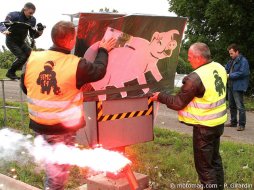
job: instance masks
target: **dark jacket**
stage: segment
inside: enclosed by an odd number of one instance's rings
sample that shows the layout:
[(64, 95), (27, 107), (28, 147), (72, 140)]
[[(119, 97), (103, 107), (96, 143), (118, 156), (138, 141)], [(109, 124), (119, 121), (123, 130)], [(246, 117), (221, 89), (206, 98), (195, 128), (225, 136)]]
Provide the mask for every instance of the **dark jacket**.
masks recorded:
[[(35, 17), (28, 18), (25, 16), (23, 11), (19, 12), (15, 11), (17, 12), (11, 12), (6, 16), (5, 21), (6, 24), (1, 24), (0, 27), (0, 31), (2, 32), (8, 29), (11, 33), (8, 35), (6, 35), (7, 40), (11, 40), (15, 42), (20, 43), (24, 42), (29, 32), (29, 35), (34, 38), (38, 38), (40, 36), (37, 30), (35, 29), (36, 21)], [(10, 20), (13, 24), (7, 24)]]
[(169, 95), (165, 93), (159, 93), (158, 97), (158, 101), (162, 103), (167, 105), (168, 108), (175, 110), (181, 110), (187, 106), (192, 100), (195, 97), (201, 97), (204, 95), (205, 91), (204, 85), (203, 84), (199, 76), (194, 72), (192, 72), (184, 78), (182, 82), (183, 84), (180, 91), (177, 95)]
[[(81, 89), (81, 88), (84, 84), (96, 81), (102, 79), (106, 73), (106, 71), (108, 60), (108, 51), (103, 48), (99, 48), (98, 53), (93, 64), (85, 60), (87, 59), (81, 58), (79, 62), (76, 73), (76, 82), (77, 80), (76, 87), (77, 89)], [(44, 125), (37, 123), (34, 121), (30, 119), (30, 122), (29, 127), (33, 129), (35, 131), (41, 134), (61, 134), (71, 132), (70, 130), (75, 131), (82, 127), (84, 126), (78, 126), (75, 128), (67, 128), (65, 127), (61, 124), (56, 124), (53, 126)], [(25, 64), (22, 71), (21, 78), (21, 88), (26, 95), (27, 91), (26, 87), (24, 83), (25, 75), (26, 64)], [(55, 51), (56, 51), (68, 54), (70, 54), (70, 51), (68, 51), (55, 47), (53, 47), (49, 49)]]
[[(231, 87), (232, 87), (233, 91), (243, 91), (245, 92), (247, 90), (249, 82), (249, 77), (250, 73), (248, 61), (245, 57), (240, 54), (238, 57), (233, 60), (231, 60), (226, 64), (225, 68), (227, 72), (229, 75), (228, 82), (228, 86)], [(232, 70), (231, 68), (232, 66)]]

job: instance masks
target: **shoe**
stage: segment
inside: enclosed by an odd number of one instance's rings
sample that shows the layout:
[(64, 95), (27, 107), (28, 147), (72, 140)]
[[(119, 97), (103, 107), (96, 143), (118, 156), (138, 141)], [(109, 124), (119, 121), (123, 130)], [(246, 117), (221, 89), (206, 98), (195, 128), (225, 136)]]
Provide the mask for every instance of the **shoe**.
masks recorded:
[(246, 128), (242, 126), (238, 126), (237, 129), (237, 131), (242, 131)]
[(237, 125), (235, 124), (227, 123), (229, 124), (225, 124), (225, 127), (237, 127)]
[(6, 74), (6, 78), (7, 77), (13, 80), (18, 80), (21, 78), (19, 77), (14, 73), (7, 72)]

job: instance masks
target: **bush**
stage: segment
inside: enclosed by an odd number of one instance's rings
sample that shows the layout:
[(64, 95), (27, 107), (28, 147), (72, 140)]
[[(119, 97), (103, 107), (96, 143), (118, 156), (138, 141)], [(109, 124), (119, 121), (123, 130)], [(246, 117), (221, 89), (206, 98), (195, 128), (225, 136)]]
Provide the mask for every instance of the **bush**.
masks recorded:
[(10, 68), (12, 63), (14, 62), (15, 58), (15, 57), (9, 50), (5, 50), (2, 52), (0, 52), (0, 68), (3, 69), (8, 69)]
[(178, 64), (176, 70), (178, 74), (188, 74), (193, 71), (192, 67), (191, 66), (188, 62), (185, 62), (179, 55)]

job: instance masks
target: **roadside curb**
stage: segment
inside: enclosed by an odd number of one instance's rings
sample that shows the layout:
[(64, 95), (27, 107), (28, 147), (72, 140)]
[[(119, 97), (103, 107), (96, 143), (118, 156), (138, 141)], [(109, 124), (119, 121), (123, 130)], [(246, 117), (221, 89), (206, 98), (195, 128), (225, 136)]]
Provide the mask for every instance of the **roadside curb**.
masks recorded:
[[(0, 174), (0, 190), (42, 190), (40, 189), (35, 187), (18, 180), (15, 179), (2, 174)], [(76, 188), (75, 190), (87, 190), (87, 185), (85, 184), (81, 186)]]
[(2, 174), (0, 174), (0, 190), (41, 190), (37, 188), (27, 184), (21, 181), (13, 179), (13, 178), (6, 176)]

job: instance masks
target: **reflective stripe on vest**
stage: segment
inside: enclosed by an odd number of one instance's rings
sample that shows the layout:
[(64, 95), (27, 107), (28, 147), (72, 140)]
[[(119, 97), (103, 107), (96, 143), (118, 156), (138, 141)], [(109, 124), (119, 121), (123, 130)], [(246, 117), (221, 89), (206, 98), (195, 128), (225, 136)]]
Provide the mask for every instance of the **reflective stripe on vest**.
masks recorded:
[(40, 124), (49, 125), (61, 124), (67, 127), (76, 127), (84, 117), (83, 104), (83, 94), (80, 90), (76, 88), (76, 74), (77, 68), (80, 58), (70, 54), (66, 54), (59, 52), (48, 50), (46, 51), (32, 52), (27, 62), (25, 76), (25, 85), (27, 89), (27, 94), (29, 115), (31, 119)]
[(189, 124), (197, 124), (211, 127), (219, 125), (227, 121), (226, 100), (226, 85), (227, 77), (225, 69), (219, 63), (213, 62), (196, 69), (198, 70), (193, 71), (198, 74), (205, 88), (205, 92), (202, 98), (195, 97), (184, 109), (178, 112), (178, 120)]
[(46, 119), (50, 120), (53, 119), (64, 120), (68, 120), (68, 118), (73, 118), (73, 116), (80, 118), (81, 114), (81, 110), (83, 109), (83, 106), (79, 106), (78, 108), (77, 106), (72, 108), (65, 110), (61, 112), (54, 113), (50, 112), (40, 112), (29, 109), (28, 109), (30, 114), (35, 117), (37, 117), (41, 119)]
[(216, 102), (208, 104), (204, 104), (195, 102), (190, 102), (188, 106), (199, 108), (204, 109), (209, 109), (217, 107), (225, 103), (226, 99), (227, 98), (224, 98)]
[[(40, 100), (28, 97), (27, 96), (27, 101), (30, 105), (31, 104), (42, 107), (53, 108), (63, 108), (67, 107), (70, 103), (70, 101), (54, 101)], [(72, 102), (81, 101), (79, 100), (83, 98), (83, 95), (80, 93), (76, 95), (76, 96)]]
[(202, 116), (194, 115), (190, 113), (182, 111), (179, 111), (181, 116), (197, 120), (202, 121), (210, 120), (215, 119), (219, 117), (222, 117), (228, 112), (226, 110), (219, 112), (219, 113), (207, 115)]

